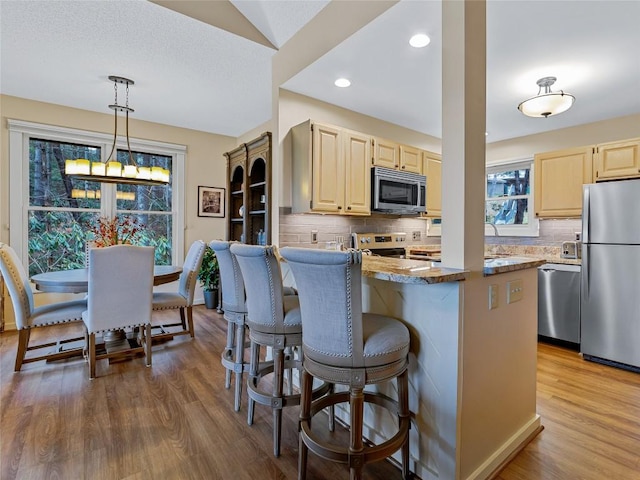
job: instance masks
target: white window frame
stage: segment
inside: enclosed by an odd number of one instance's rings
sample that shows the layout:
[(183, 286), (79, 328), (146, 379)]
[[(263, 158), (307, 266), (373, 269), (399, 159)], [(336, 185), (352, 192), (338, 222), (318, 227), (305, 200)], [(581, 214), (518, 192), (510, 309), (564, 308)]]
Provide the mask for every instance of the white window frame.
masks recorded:
[[(529, 212), (529, 223), (525, 225), (505, 225), (503, 224), (495, 225), (498, 234), (497, 237), (502, 236), (514, 236), (535, 237), (539, 237), (539, 220), (535, 217), (534, 194), (534, 160), (531, 156), (523, 159), (514, 159), (488, 163), (486, 166), (485, 177), (485, 185), (487, 175), (491, 173), (528, 168), (530, 170), (529, 187), (529, 194), (527, 195)], [(485, 236), (489, 236), (496, 237), (496, 232), (491, 224), (485, 223)], [(488, 199), (485, 186), (485, 209)]]
[[(10, 190), (9, 194), (10, 202), (9, 208), (10, 242), (26, 269), (28, 262), (28, 225), (29, 195), (29, 140), (33, 138), (95, 146), (100, 147), (103, 162), (113, 143), (113, 135), (43, 124), (8, 119), (9, 141)], [(172, 243), (172, 265), (181, 265), (184, 259), (184, 239), (185, 173), (186, 146), (141, 139), (130, 138), (131, 150), (172, 157)], [(116, 210), (115, 193), (102, 199), (100, 214), (104, 216), (115, 216)], [(127, 149), (126, 137), (117, 136), (116, 149)]]
[[(517, 169), (530, 168), (530, 193), (527, 195), (529, 203), (529, 215), (530, 221), (528, 225), (495, 225), (498, 234), (497, 237), (504, 236), (516, 236), (539, 237), (539, 219), (535, 217), (534, 204), (534, 160), (531, 156), (526, 158), (513, 159), (487, 163), (485, 173), (485, 184), (486, 185), (486, 175), (498, 171), (507, 171)], [(441, 224), (434, 224), (432, 219), (428, 219), (427, 228), (427, 237), (441, 237)], [(485, 224), (485, 236), (496, 237), (496, 232), (491, 224)], [(486, 205), (487, 198), (485, 185), (485, 204)]]

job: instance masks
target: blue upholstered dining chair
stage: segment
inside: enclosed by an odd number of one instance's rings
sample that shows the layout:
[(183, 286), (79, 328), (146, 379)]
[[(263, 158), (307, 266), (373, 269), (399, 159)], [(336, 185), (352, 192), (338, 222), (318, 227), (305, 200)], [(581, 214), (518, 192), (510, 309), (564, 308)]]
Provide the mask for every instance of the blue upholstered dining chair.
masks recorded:
[(224, 318), (228, 322), (226, 346), (221, 356), (221, 361), (226, 370), (225, 375), (225, 388), (230, 388), (232, 371), (235, 373), (235, 391), (234, 410), (239, 412), (241, 404), (243, 373), (248, 370), (249, 364), (244, 359), (247, 308), (246, 305), (245, 288), (241, 270), (235, 257), (230, 250), (231, 241), (213, 240), (209, 245), (215, 253), (219, 265), (222, 294), (222, 308), (224, 312)]
[[(353, 250), (347, 252), (283, 247), (280, 252), (293, 274), (299, 294), (302, 325), (303, 359), (301, 385), (299, 455), (299, 479), (305, 479), (308, 450), (328, 460), (350, 464), (350, 479), (360, 479), (363, 464), (384, 459), (402, 448), (402, 478), (409, 478), (409, 438), (410, 414), (408, 404), (408, 357), (410, 341), (408, 328), (399, 320), (381, 315), (362, 312), (361, 295), (361, 252)], [(348, 402), (350, 406), (350, 442), (349, 446), (333, 445), (311, 430), (311, 419), (315, 413), (328, 406)], [(363, 443), (363, 412), (365, 402), (375, 403), (397, 415), (399, 428), (395, 435), (375, 447)], [(312, 399), (311, 391), (313, 378), (349, 387), (348, 392), (340, 391), (316, 400)], [(385, 382), (397, 378), (398, 399), (394, 400), (380, 393), (365, 390), (365, 386)]]
[[(285, 295), (279, 262), (273, 246), (257, 246), (232, 243), (229, 249), (236, 258), (240, 267), (245, 286), (247, 301), (247, 321), (251, 346), (249, 377), (247, 387), (249, 400), (248, 413), (248, 423), (252, 425), (255, 402), (272, 407), (273, 416), (274, 456), (280, 456), (281, 421), (283, 407), (293, 405), (299, 405), (300, 394), (284, 394), (283, 386), (285, 369), (299, 366), (299, 362), (293, 358), (285, 361), (285, 350), (300, 347), (302, 340), (302, 327), (297, 295)], [(262, 346), (273, 348), (273, 362), (260, 365), (260, 350)], [(260, 389), (260, 381), (263, 376), (273, 372), (271, 392)]]
[[(53, 360), (65, 358), (75, 355), (81, 355), (82, 348), (62, 350), (61, 345), (77, 340), (82, 340), (82, 337), (66, 339), (56, 342), (29, 346), (31, 329), (64, 323), (81, 321), (82, 313), (86, 308), (87, 304), (86, 299), (54, 303), (35, 308), (33, 295), (28, 277), (18, 257), (13, 248), (6, 244), (0, 242), (0, 271), (4, 279), (12, 301), (16, 324), (19, 333), (16, 358), (14, 370), (19, 372), (23, 364), (43, 360)], [(35, 356), (27, 356), (28, 352), (44, 349), (53, 350), (53, 353)]]
[[(95, 378), (97, 359), (120, 357), (144, 351), (147, 366), (151, 366), (151, 324), (154, 266), (154, 248), (128, 245), (118, 245), (104, 248), (94, 248), (89, 251), (88, 295), (87, 310), (81, 315), (86, 328), (90, 378)], [(118, 349), (110, 352), (109, 345), (105, 345), (105, 352), (97, 353), (96, 334), (112, 331), (119, 331), (127, 328), (140, 330), (137, 340), (139, 344), (128, 349)]]
[[(180, 335), (189, 334), (193, 339), (194, 335), (194, 327), (192, 310), (193, 306), (194, 293), (198, 275), (202, 262), (205, 251), (206, 245), (202, 240), (196, 240), (191, 245), (185, 259), (182, 271), (179, 278), (177, 291), (171, 292), (155, 292), (153, 295), (153, 311), (172, 309), (179, 309), (180, 318), (180, 322), (165, 324), (153, 325), (154, 329), (159, 328), (160, 334), (154, 334), (154, 338), (160, 338), (165, 337), (170, 338), (176, 335)], [(172, 327), (181, 327), (181, 330), (167, 330)]]

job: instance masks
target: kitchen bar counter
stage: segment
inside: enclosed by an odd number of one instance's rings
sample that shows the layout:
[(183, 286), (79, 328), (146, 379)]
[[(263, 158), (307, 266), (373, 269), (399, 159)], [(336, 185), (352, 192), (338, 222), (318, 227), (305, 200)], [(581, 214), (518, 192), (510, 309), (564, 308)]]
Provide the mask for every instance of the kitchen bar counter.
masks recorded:
[[(399, 259), (386, 257), (368, 256), (363, 256), (362, 276), (401, 283), (424, 284), (432, 284), (465, 280), (469, 276), (469, 271), (465, 270), (442, 267), (440, 262), (414, 259)], [(528, 257), (512, 257), (485, 258), (484, 276), (499, 274), (537, 267), (546, 263), (544, 259)]]
[[(540, 419), (536, 412), (537, 284), (537, 266), (544, 264), (544, 259), (522, 257), (486, 259), (484, 275), (473, 275), (468, 271), (441, 267), (439, 262), (370, 256), (363, 256), (362, 272), (363, 280), (362, 289), (363, 311), (391, 316), (403, 320), (411, 333), (409, 396), (413, 417), (410, 446), (411, 468), (419, 478), (457, 480), (486, 478), (540, 430)], [(377, 443), (393, 436), (396, 422), (368, 410), (364, 422), (365, 437)], [(516, 282), (521, 285), (522, 297), (509, 303), (508, 292)], [(382, 393), (395, 397), (393, 384), (377, 386)], [(497, 292), (496, 307), (490, 308), (488, 296), (490, 288)], [(337, 407), (335, 415), (348, 420), (348, 412)]]

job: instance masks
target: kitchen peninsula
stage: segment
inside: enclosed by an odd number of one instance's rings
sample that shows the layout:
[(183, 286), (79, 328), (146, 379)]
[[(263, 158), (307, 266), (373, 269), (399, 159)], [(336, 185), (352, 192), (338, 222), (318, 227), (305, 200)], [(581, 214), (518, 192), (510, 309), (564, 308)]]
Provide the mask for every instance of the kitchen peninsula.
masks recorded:
[[(436, 262), (364, 256), (363, 261), (363, 310), (401, 318), (411, 331), (410, 376), (410, 407), (415, 416), (410, 434), (412, 469), (421, 479), (487, 478), (542, 429), (536, 410), (537, 269), (545, 260), (525, 257), (487, 259), (482, 275), (463, 270), (443, 268)], [(376, 442), (388, 437), (394, 431), (389, 421), (370, 412), (365, 421), (365, 436)], [(521, 296), (511, 295), (511, 303), (507, 303), (506, 289), (519, 284)], [(491, 286), (497, 293), (494, 308), (490, 308), (489, 296), (473, 292), (488, 292)], [(469, 288), (471, 282), (480, 282), (480, 287)]]

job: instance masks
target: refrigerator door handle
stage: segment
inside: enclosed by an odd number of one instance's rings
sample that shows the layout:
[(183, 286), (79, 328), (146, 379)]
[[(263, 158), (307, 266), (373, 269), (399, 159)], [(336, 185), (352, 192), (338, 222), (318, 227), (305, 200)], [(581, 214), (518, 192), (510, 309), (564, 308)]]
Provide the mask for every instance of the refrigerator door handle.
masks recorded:
[(583, 227), (582, 240), (583, 244), (589, 243), (590, 217), (590, 189), (588, 185), (583, 187), (583, 206), (582, 217)]
[[(591, 276), (590, 271), (590, 267), (589, 256), (588, 251), (584, 251), (586, 255), (584, 255), (581, 263), (582, 275), (581, 282), (582, 280), (582, 298), (589, 298), (589, 288)], [(587, 249), (590, 247), (586, 244), (583, 248)]]

